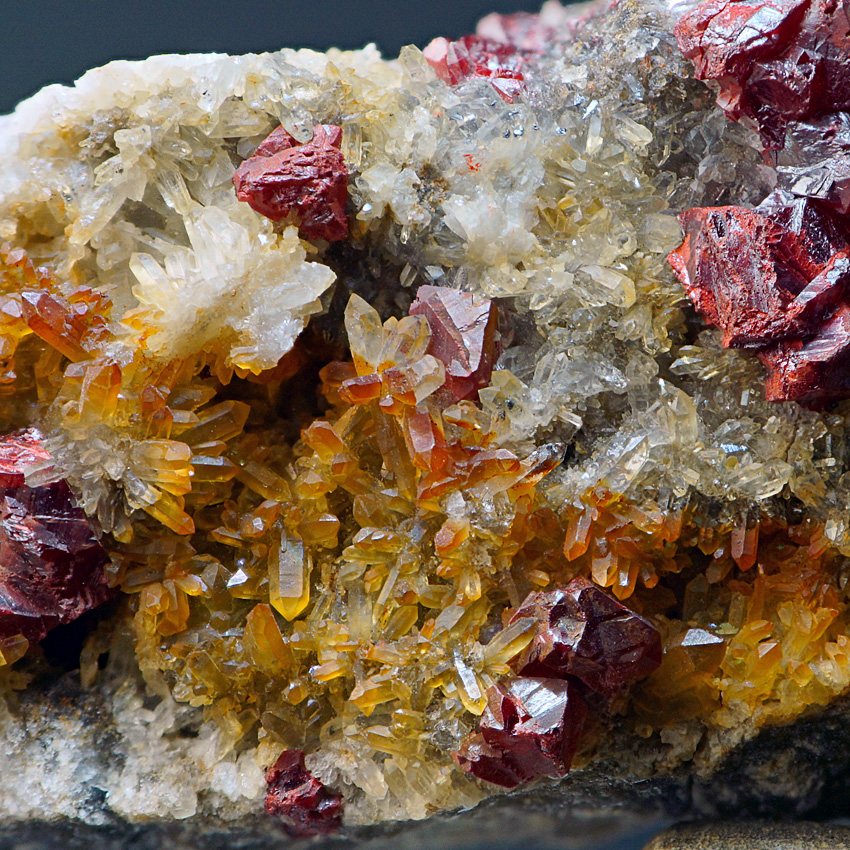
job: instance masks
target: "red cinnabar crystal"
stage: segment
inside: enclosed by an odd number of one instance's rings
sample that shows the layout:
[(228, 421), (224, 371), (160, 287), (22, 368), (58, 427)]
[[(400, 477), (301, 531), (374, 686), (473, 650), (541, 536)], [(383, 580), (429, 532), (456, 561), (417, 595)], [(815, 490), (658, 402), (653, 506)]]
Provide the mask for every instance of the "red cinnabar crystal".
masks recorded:
[(27, 487), (24, 476), (27, 467), (36, 462), (50, 459), (36, 430), (31, 429), (0, 438), (0, 642), (21, 635), (31, 642), (40, 640), (56, 625), (67, 623), (103, 603), (110, 595), (105, 572), (108, 557), (66, 483), (62, 481), (39, 487)]
[(542, 776), (557, 778), (567, 774), (580, 741), (587, 714), (587, 706), (573, 683), (562, 679), (519, 677), (498, 683), (487, 691), (488, 705), (481, 717), (479, 732), (469, 737), (455, 756), (456, 761), (466, 771), (479, 778), (509, 788)]
[(265, 813), (281, 818), (284, 826), (290, 834), (300, 837), (306, 837), (333, 832), (340, 828), (343, 810), (343, 795), (328, 791), (324, 784), (306, 769), (303, 751), (291, 749), (283, 752), (272, 767), (268, 769), (265, 776), (268, 788), (265, 800)]
[(723, 346), (755, 348), (768, 370), (766, 393), (768, 400), (795, 400), (815, 408), (832, 399), (846, 397), (850, 383), (844, 368), (850, 342), (846, 328), (847, 300), (850, 295), (850, 245), (842, 218), (817, 201), (775, 193), (754, 211), (737, 207), (702, 208), (688, 210), (679, 217), (685, 231), (684, 243), (670, 255), (670, 262), (698, 310), (711, 323), (723, 329)]
[(494, 364), (500, 354), (497, 307), (492, 302), (458, 290), (425, 285), (419, 288), (416, 299), (409, 310), (411, 315), (425, 315), (432, 333), (427, 352), (442, 361), (446, 368), (446, 379), (443, 390), (449, 394), (452, 401), (467, 399), (477, 400), (479, 390), (489, 385)]
[(426, 46), (423, 53), (440, 78), (453, 86), (470, 77), (481, 77), (489, 79), (494, 88), (506, 102), (511, 104), (524, 87), (524, 77), (522, 72), (528, 52), (513, 45), (471, 34), (453, 42), (441, 37), (435, 39)]
[(758, 123), (765, 144), (772, 148), (781, 148), (787, 123), (816, 115), (850, 109), (850, 27), (845, 4), (834, 0), (707, 0), (681, 18), (675, 30), (681, 51), (693, 61), (698, 79), (715, 79), (720, 87), (718, 102), (732, 119), (749, 116)]
[(660, 665), (662, 653), (659, 631), (648, 621), (618, 602), (594, 584), (583, 578), (576, 578), (564, 589), (530, 594), (516, 612), (512, 621), (527, 617), (536, 618), (539, 630), (531, 643), (516, 660), (514, 666), (522, 676), (573, 677), (590, 689), (609, 699), (615, 698), (631, 685), (649, 675)]
[(301, 145), (280, 126), (258, 147), (253, 156), (243, 162), (234, 174), (233, 181), (239, 200), (246, 202), (256, 211), (275, 221), (291, 216), (304, 236), (309, 239), (342, 240), (348, 237), (348, 223), (346, 215), (348, 170), (340, 149), (342, 130), (334, 125), (319, 125), (314, 130), (313, 139)]

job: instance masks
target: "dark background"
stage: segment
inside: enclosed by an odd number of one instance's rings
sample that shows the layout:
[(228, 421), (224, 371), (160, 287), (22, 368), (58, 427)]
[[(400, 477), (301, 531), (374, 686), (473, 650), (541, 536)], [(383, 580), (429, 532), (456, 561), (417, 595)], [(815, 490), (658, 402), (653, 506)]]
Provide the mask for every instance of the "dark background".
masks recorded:
[(71, 83), (88, 69), (117, 58), (132, 59), (165, 52), (261, 52), (286, 46), (325, 49), (331, 46), (356, 49), (373, 40), (387, 56), (395, 56), (402, 45), (412, 43), (421, 47), (438, 34), (454, 38), (472, 32), (478, 19), (489, 12), (537, 11), (543, 0), (307, 0), (85, 0), (0, 0), (0, 114), (8, 112), (21, 100), (51, 82)]

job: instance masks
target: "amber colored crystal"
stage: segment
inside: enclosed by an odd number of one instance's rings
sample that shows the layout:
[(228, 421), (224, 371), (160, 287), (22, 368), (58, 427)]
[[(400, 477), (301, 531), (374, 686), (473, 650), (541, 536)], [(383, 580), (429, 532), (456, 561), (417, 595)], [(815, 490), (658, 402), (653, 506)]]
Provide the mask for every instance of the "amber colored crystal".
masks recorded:
[(631, 685), (653, 672), (661, 664), (661, 639), (658, 630), (647, 620), (618, 602), (591, 582), (577, 577), (565, 589), (531, 593), (514, 614), (513, 621), (532, 616), (538, 623), (538, 633), (529, 645), (517, 658), (514, 667), (523, 676), (575, 677), (592, 690), (611, 700)]
[(289, 833), (298, 837), (307, 837), (336, 831), (341, 825), (343, 806), (343, 796), (330, 791), (305, 768), (303, 751), (291, 749), (283, 752), (272, 767), (266, 772), (267, 792), (265, 802), (266, 813), (280, 818)]
[(454, 757), (464, 770), (481, 779), (509, 788), (542, 776), (557, 778), (567, 774), (580, 741), (587, 714), (587, 706), (573, 683), (561, 679), (518, 677), (497, 683), (487, 691), (487, 707), (481, 717), (478, 733), (469, 737)]
[(715, 676), (723, 660), (726, 650), (726, 642), (719, 636), (702, 628), (689, 628), (671, 638), (666, 644), (661, 666), (644, 681), (637, 686), (633, 695), (633, 704), (639, 717), (654, 724), (662, 720), (667, 723), (683, 722), (694, 717), (705, 716), (718, 707), (719, 693)]
[(39, 641), (54, 626), (71, 621), (105, 601), (110, 595), (104, 570), (108, 557), (66, 483), (62, 481), (36, 487), (27, 486), (24, 479), (26, 468), (36, 462), (50, 460), (41, 443), (41, 435), (34, 429), (5, 436), (0, 442), (0, 640), (7, 641), (20, 634), (29, 642)]

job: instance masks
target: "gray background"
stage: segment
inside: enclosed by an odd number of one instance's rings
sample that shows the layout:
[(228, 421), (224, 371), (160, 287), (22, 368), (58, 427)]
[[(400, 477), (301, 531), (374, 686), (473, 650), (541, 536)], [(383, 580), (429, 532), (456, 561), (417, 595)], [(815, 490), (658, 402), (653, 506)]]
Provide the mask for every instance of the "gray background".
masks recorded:
[(258, 52), (286, 46), (325, 49), (331, 46), (355, 48), (374, 40), (386, 55), (395, 56), (402, 45), (412, 43), (422, 46), (435, 36), (457, 37), (473, 31), (477, 19), (489, 12), (537, 11), (543, 0), (333, 0), (170, 0), (4, 0), (0, 0), (0, 114), (11, 110), (17, 102), (50, 82), (71, 83), (87, 69), (117, 58), (140, 58), (162, 52)]

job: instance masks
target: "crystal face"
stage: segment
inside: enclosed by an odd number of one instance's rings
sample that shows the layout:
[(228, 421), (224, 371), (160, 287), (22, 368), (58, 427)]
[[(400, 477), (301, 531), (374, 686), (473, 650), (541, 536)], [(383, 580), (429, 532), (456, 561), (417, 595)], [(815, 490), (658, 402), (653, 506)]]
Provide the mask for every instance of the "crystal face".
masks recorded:
[(455, 757), (459, 765), (473, 775), (490, 783), (509, 788), (542, 776), (556, 778), (567, 775), (580, 741), (588, 709), (574, 684), (563, 679), (518, 677), (493, 686), (488, 692), (488, 705), (479, 722), (479, 732), (466, 740)]
[[(448, 37), (386, 61), (375, 51), (289, 51), (246, 57), (163, 57), (92, 71), (73, 89), (47, 89), (0, 123), (0, 434), (38, 425), (44, 437), (23, 482), (34, 491), (67, 485), (100, 537), (120, 600), (82, 640), (79, 681), (103, 699), (114, 755), (100, 774), (72, 739), (51, 783), (0, 781), (3, 817), (91, 816), (138, 821), (208, 815), (235, 819), (270, 807), (302, 831), (415, 818), (473, 805), (506, 787), (608, 771), (617, 783), (711, 774), (740, 742), (827, 705), (850, 688), (850, 496), (845, 389), (848, 122), (827, 97), (770, 118), (773, 72), (800, 81), (778, 41), (789, 37), (826, 74), (833, 49), (810, 34), (833, 31), (837, 5), (620, 2), (575, 11), (548, 2), (538, 15), (488, 16), (473, 37)], [(15, 764), (37, 770), (45, 744), (20, 714), (17, 690), (55, 677), (46, 653), (17, 641), (0, 663), (1, 733)], [(753, 114), (740, 121), (696, 73), (716, 80), (727, 101), (737, 80)], [(20, 500), (14, 535), (32, 527), (41, 508)]]
[(342, 129), (331, 124), (314, 127), (312, 139), (300, 145), (283, 127), (276, 128), (257, 148), (253, 155), (242, 163), (232, 177), (238, 199), (246, 202), (256, 211), (275, 221), (293, 215), (301, 232), (309, 239), (343, 240), (348, 236), (348, 221), (345, 213), (348, 171), (339, 149), (342, 135)]
[(7, 665), (21, 656), (27, 644), (39, 641), (55, 626), (69, 622), (101, 604), (111, 595), (105, 572), (108, 556), (98, 541), (89, 522), (64, 481), (32, 487), (25, 483), (25, 471), (35, 463), (49, 462), (50, 457), (43, 447), (41, 435), (33, 428), (0, 438), (0, 656)]
[(592, 690), (612, 700), (625, 689), (652, 673), (661, 663), (662, 645), (658, 629), (585, 579), (577, 578), (564, 589), (530, 594), (513, 616), (513, 623), (531, 617), (537, 624), (537, 634), (513, 664), (522, 676), (555, 676), (561, 678), (573, 677)]
[(847, 251), (846, 147), (841, 143), (845, 116), (839, 111), (850, 106), (848, 19), (844, 6), (820, 2), (716, 2), (709, 0), (683, 16), (675, 28), (680, 48), (694, 63), (697, 77), (719, 82), (718, 102), (731, 119), (750, 118), (757, 122), (768, 159), (775, 158), (779, 188), (754, 210), (732, 207), (692, 209), (680, 215), (686, 241), (669, 258), (700, 314), (723, 330), (724, 347), (755, 347), (767, 370), (766, 397), (773, 401), (791, 400), (816, 408), (850, 395), (850, 385), (846, 377), (850, 343), (846, 289), (850, 263)]

